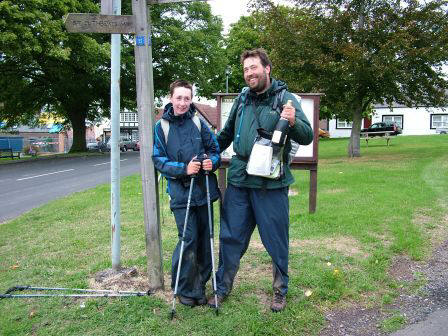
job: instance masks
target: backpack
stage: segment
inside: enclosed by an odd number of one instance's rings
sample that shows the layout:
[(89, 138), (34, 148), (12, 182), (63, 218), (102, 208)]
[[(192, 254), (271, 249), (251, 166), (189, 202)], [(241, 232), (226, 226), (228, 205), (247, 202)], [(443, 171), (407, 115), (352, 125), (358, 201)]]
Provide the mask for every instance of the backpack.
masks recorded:
[[(170, 122), (167, 120), (162, 118), (160, 121), (163, 133), (164, 133), (165, 141), (166, 145), (167, 144), (169, 131), (170, 127)], [(200, 132), (201, 132), (201, 123), (199, 118), (196, 114), (191, 118), (194, 123)]]
[[(282, 102), (287, 88), (283, 88), (283, 89), (277, 92), (272, 106), (272, 110), (274, 110), (280, 115), (284, 105)], [(239, 114), (242, 109), (242, 107), (245, 102), (247, 94), (249, 90), (249, 87), (244, 87), (241, 92), (237, 97), (238, 101), (237, 114)], [(288, 158), (286, 162), (289, 166), (292, 161), (299, 148), (299, 144), (293, 140), (289, 139), (291, 143), (291, 149), (288, 154)], [(295, 95), (294, 95), (297, 99), (300, 104), (301, 98)]]

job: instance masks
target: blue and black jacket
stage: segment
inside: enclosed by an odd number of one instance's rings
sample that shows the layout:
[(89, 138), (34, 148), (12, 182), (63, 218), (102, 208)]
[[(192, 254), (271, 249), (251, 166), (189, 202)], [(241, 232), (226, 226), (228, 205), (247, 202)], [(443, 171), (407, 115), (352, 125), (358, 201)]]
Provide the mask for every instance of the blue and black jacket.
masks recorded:
[[(165, 136), (160, 121), (156, 123), (154, 131), (154, 141), (152, 158), (156, 169), (162, 173), (168, 180), (167, 191), (171, 197), (170, 204), (171, 209), (182, 208), (186, 207), (188, 198), (189, 188), (191, 177), (187, 175), (187, 166), (193, 157), (205, 154), (211, 159), (213, 166), (212, 172), (216, 171), (220, 164), (219, 146), (215, 136), (205, 123), (201, 120), (201, 127), (200, 131), (192, 119), (196, 111), (194, 104), (191, 104), (189, 109), (185, 114), (178, 116), (174, 116), (173, 105), (170, 103), (165, 106), (162, 118), (170, 122), (169, 134), (165, 143)], [(202, 170), (195, 179), (191, 200), (191, 206), (201, 206), (207, 204), (206, 191), (205, 176)], [(212, 202), (219, 198), (219, 193), (216, 176), (213, 172), (209, 176), (210, 198)]]

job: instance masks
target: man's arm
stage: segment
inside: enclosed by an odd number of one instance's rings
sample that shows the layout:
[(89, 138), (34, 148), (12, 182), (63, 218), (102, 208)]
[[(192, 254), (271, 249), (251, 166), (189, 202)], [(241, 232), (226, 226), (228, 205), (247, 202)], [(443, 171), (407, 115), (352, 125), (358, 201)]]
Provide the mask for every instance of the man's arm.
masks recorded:
[(208, 127), (201, 119), (201, 136), (202, 140), (208, 159), (210, 159), (212, 164), (212, 171), (215, 171), (220, 165), (221, 160), (220, 157), (220, 147), (216, 138), (212, 131)]

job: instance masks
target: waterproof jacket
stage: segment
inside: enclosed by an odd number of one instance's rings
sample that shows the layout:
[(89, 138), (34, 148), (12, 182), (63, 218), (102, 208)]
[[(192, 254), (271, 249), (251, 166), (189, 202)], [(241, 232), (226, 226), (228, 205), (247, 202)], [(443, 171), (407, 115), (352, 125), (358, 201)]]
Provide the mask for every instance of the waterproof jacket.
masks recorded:
[[(284, 173), (279, 180), (273, 180), (258, 176), (248, 175), (246, 171), (247, 162), (249, 158), (257, 133), (258, 124), (256, 120), (257, 114), (260, 127), (272, 133), (280, 117), (280, 113), (272, 109), (277, 92), (287, 88), (284, 82), (271, 78), (271, 85), (269, 89), (263, 93), (258, 95), (254, 92), (248, 90), (247, 93), (242, 93), (235, 101), (230, 112), (229, 117), (223, 129), (218, 136), (218, 143), (222, 152), (233, 142), (233, 149), (236, 154), (232, 157), (228, 171), (228, 183), (238, 187), (261, 188), (271, 189), (284, 187), (293, 183), (294, 179), (288, 165), (284, 164)], [(300, 104), (290, 92), (286, 91), (282, 101), (283, 106), (289, 100), (291, 100), (296, 111), (294, 126), (289, 128), (288, 139), (285, 145), (283, 160), (285, 163), (288, 154), (291, 149), (290, 138), (303, 146), (311, 143), (313, 139), (313, 132), (309, 122), (304, 114)]]
[[(200, 119), (201, 125), (200, 131), (192, 119), (196, 111), (194, 104), (190, 104), (190, 108), (185, 114), (178, 116), (174, 115), (172, 104), (170, 103), (165, 106), (162, 118), (170, 122), (170, 126), (167, 138), (167, 142), (165, 142), (165, 135), (159, 120), (154, 127), (154, 141), (152, 158), (156, 169), (162, 173), (168, 180), (167, 191), (171, 197), (170, 204), (171, 209), (182, 208), (186, 207), (188, 198), (191, 176), (187, 175), (187, 167), (189, 162), (196, 156), (206, 154), (212, 162), (214, 171), (220, 166), (219, 146), (215, 136), (204, 122)], [(205, 175), (202, 169), (195, 179), (191, 199), (191, 206), (199, 206), (207, 204)], [(210, 197), (211, 201), (216, 200), (219, 196), (216, 175), (210, 171), (209, 177)]]

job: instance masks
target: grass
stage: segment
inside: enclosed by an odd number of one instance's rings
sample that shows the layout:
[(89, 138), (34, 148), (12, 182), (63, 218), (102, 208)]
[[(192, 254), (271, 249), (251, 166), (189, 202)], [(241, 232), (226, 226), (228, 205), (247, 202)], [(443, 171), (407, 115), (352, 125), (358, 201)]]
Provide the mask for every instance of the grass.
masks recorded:
[[(290, 282), (287, 310), (275, 315), (268, 310), (272, 293), (270, 259), (255, 232), (248, 250), (242, 261), (233, 292), (216, 317), (211, 309), (204, 307), (189, 309), (178, 304), (176, 320), (169, 321), (170, 301), (169, 278), (171, 253), (178, 239), (172, 216), (169, 212), (166, 195), (161, 193), (162, 215), (162, 244), (166, 291), (155, 296), (119, 299), (5, 299), (0, 301), (0, 335), (235, 335), (316, 335), (325, 325), (324, 312), (328, 309), (353, 305), (369, 306), (390, 304), (403, 286), (411, 288), (413, 284), (400, 283), (388, 275), (394, 255), (407, 255), (416, 261), (427, 258), (433, 244), (446, 237), (448, 200), (448, 138), (444, 136), (409, 136), (393, 138), (389, 147), (382, 142), (371, 142), (368, 148), (362, 143), (362, 158), (346, 159), (347, 139), (330, 139), (320, 141), (317, 213), (308, 215), (308, 172), (296, 171), (296, 183), (291, 187), (299, 193), (290, 197)], [(110, 232), (109, 185), (102, 186), (55, 201), (0, 226), (0, 292), (14, 285), (28, 284), (49, 287), (88, 288), (95, 273), (110, 267)], [(146, 264), (141, 185), (140, 177), (136, 175), (122, 180), (121, 255), (123, 266), (135, 266), (145, 276)], [(381, 324), (382, 330), (393, 330), (405, 323), (398, 313)]]
[(0, 160), (0, 165), (5, 164), (14, 163), (23, 161), (38, 160), (46, 159), (61, 158), (71, 157), (88, 156), (93, 156), (104, 155), (103, 153), (97, 152), (78, 152), (74, 153), (39, 153), (39, 154), (35, 156), (22, 154), (19, 159), (16, 155), (13, 159), (10, 157), (1, 157)]

